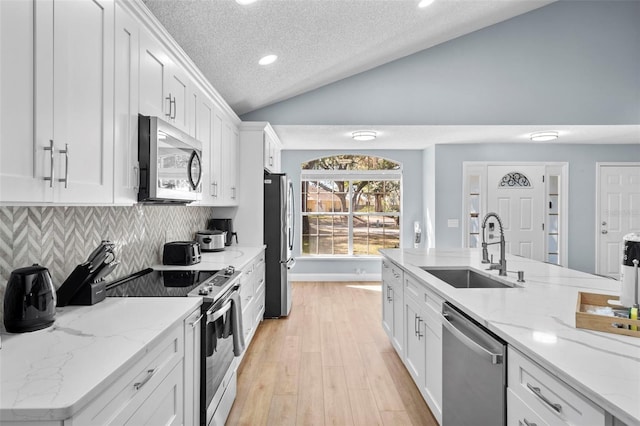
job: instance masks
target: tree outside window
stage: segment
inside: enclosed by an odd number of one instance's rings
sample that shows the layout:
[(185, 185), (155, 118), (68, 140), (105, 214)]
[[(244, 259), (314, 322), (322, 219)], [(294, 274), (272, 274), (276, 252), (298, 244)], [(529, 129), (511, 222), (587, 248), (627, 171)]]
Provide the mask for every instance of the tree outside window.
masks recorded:
[(401, 173), (399, 164), (383, 158), (354, 155), (340, 155), (312, 160), (302, 165), (302, 255), (378, 255), (378, 249), (399, 247), (400, 227)]

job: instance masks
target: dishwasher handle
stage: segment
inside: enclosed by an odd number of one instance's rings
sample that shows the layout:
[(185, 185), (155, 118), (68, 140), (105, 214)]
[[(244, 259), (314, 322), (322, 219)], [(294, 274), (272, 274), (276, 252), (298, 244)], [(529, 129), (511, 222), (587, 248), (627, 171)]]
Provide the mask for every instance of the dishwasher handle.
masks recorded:
[(442, 323), (444, 327), (462, 343), (470, 349), (477, 353), (477, 354), (487, 358), (494, 365), (502, 364), (504, 360), (504, 356), (503, 353), (496, 353), (486, 348), (468, 336), (453, 325), (450, 321), (450, 317), (454, 316), (454, 314), (447, 312), (443, 312), (442, 315), (444, 319)]

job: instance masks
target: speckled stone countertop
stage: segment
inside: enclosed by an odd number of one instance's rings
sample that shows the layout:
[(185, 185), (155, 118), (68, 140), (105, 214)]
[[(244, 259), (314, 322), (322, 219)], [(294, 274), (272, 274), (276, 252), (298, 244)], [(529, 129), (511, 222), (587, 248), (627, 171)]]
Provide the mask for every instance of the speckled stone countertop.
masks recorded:
[[(507, 256), (508, 271), (525, 270), (525, 282), (522, 287), (505, 289), (456, 289), (419, 268), (425, 266), (467, 266), (491, 275), (497, 275), (499, 271), (486, 271), (487, 265), (481, 263), (480, 249), (437, 250), (433, 249), (388, 249), (381, 251), (384, 256), (417, 278), (445, 299), (463, 310), (473, 318), (545, 368), (560, 379), (630, 426), (640, 424), (640, 338), (575, 328), (575, 314), (578, 292), (583, 291), (620, 296), (620, 282), (516, 256)], [(505, 279), (516, 285), (517, 274), (509, 273)]]

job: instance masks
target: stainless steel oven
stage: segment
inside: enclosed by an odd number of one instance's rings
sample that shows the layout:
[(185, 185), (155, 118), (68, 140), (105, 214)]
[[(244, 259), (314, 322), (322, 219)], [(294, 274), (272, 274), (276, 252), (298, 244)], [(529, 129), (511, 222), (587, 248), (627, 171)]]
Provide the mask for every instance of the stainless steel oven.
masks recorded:
[(202, 297), (201, 344), (200, 371), (205, 373), (193, 378), (200, 381), (200, 403), (199, 424), (207, 426), (223, 426), (236, 396), (236, 376), (237, 360), (244, 350), (244, 342), (242, 328), (242, 310), (239, 292), (240, 284), (239, 278), (241, 273), (230, 267), (220, 271), (174, 270), (159, 270), (147, 269), (107, 284), (107, 297)]
[(206, 425), (224, 425), (236, 396), (236, 356), (240, 356), (244, 348), (244, 344), (242, 328), (242, 314), (239, 293), (239, 286), (235, 285), (214, 303), (205, 306), (206, 311), (202, 338), (203, 346), (203, 362), (202, 369), (205, 373), (202, 377), (201, 386), (202, 390), (201, 419), (206, 419)]

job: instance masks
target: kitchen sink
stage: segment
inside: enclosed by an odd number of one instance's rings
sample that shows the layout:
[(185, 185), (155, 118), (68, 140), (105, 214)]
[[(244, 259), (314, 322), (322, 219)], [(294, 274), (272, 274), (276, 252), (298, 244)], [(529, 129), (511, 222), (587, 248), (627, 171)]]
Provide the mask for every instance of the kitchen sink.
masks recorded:
[(468, 268), (462, 268), (450, 269), (430, 267), (422, 267), (421, 269), (434, 276), (455, 288), (513, 288), (514, 286), (492, 277), (487, 276)]

